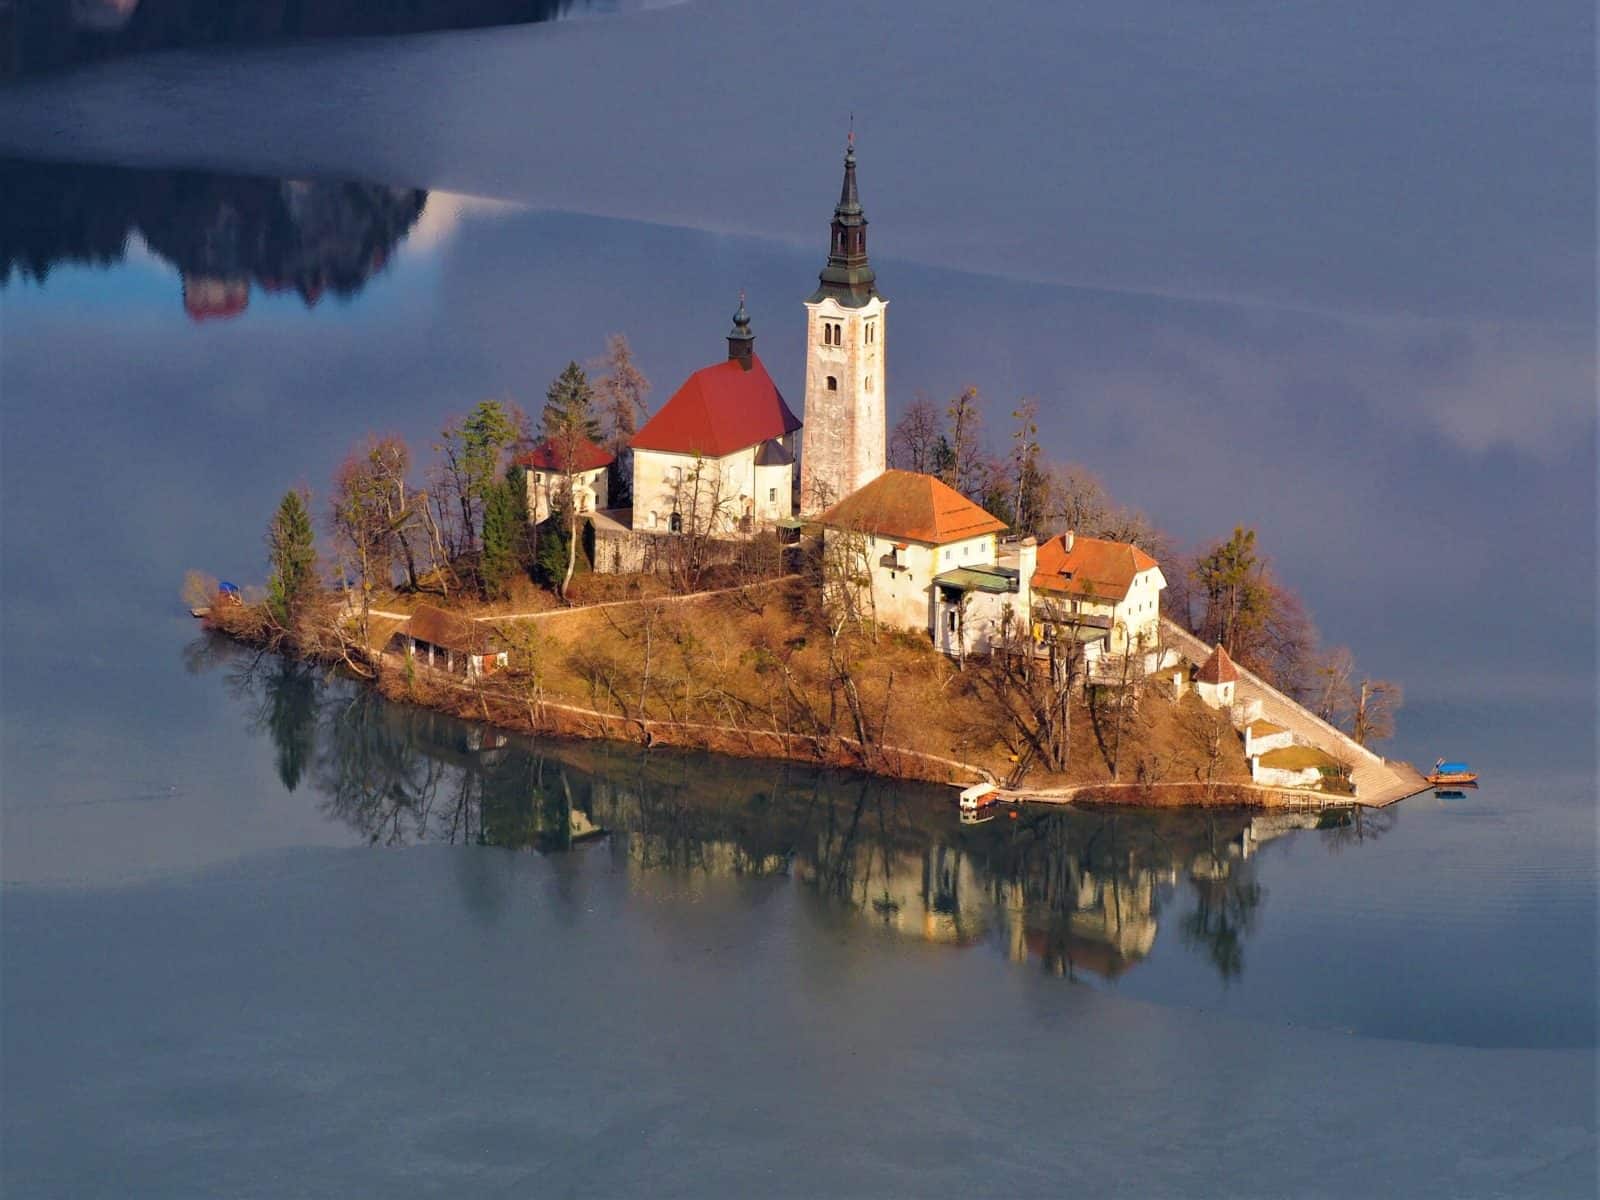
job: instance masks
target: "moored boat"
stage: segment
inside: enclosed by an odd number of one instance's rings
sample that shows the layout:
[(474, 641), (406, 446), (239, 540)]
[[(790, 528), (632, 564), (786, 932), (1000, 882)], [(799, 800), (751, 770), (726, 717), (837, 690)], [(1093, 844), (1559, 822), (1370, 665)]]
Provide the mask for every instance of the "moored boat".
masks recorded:
[(1463, 761), (1447, 761), (1440, 757), (1435, 763), (1433, 772), (1426, 777), (1426, 783), (1437, 786), (1451, 786), (1456, 787), (1475, 784), (1479, 776)]
[(995, 785), (991, 783), (979, 783), (971, 786), (961, 791), (958, 798), (958, 805), (961, 822), (970, 824), (979, 823), (993, 819), (999, 807), (1000, 795)]

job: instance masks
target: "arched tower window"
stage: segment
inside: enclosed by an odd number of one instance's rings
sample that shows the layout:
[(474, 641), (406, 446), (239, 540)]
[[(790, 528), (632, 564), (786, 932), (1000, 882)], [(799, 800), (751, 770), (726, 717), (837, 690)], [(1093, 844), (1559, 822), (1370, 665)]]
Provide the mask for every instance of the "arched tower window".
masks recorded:
[(676, 534), (682, 532), (683, 524), (682, 513), (675, 511), (670, 514), (669, 523), (669, 532)]
[(826, 377), (826, 387), (828, 391), (838, 391), (837, 378), (830, 375)]

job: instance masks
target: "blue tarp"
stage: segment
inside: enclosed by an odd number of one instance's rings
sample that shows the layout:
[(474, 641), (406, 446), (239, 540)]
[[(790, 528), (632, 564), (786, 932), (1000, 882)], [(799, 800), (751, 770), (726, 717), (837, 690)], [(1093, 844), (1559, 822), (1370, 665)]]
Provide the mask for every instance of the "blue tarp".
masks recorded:
[(218, 584), (218, 592), (229, 593), (237, 593), (240, 589), (230, 582), (223, 581)]
[(1460, 761), (1446, 762), (1441, 760), (1436, 767), (1436, 772), (1450, 774), (1471, 772), (1468, 763)]

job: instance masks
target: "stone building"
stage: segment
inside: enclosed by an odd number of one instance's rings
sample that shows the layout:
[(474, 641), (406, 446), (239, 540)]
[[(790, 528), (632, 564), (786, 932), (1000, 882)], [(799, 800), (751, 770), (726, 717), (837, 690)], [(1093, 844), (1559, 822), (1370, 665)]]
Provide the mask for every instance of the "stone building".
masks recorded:
[(807, 342), (800, 513), (813, 516), (877, 478), (886, 468), (886, 302), (879, 294), (867, 254), (866, 220), (858, 197), (853, 137), (846, 151), (841, 195), (832, 220), (829, 258), (819, 277), (819, 286), (807, 300)]

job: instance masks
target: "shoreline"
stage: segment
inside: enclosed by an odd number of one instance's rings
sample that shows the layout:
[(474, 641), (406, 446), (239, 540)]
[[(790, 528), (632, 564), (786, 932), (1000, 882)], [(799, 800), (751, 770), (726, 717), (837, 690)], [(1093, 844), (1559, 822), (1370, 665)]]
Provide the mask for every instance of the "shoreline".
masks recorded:
[[(865, 744), (846, 736), (801, 734), (775, 729), (631, 717), (561, 701), (518, 695), (495, 685), (495, 676), (475, 682), (387, 653), (366, 656), (363, 663), (373, 674), (352, 676), (391, 702), (411, 704), (524, 736), (630, 743), (648, 749), (660, 747), (860, 772), (880, 778), (961, 788), (976, 782), (1000, 784), (988, 767), (893, 744)], [(1272, 787), (1240, 781), (1097, 782), (1034, 788), (998, 788), (1001, 802), (1085, 808), (1313, 810), (1363, 804), (1358, 798)], [(206, 628), (234, 642), (310, 664), (348, 666), (291, 646), (278, 646), (248, 637), (208, 618)], [(1402, 797), (1393, 797), (1376, 806), (1386, 806)]]

